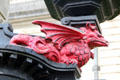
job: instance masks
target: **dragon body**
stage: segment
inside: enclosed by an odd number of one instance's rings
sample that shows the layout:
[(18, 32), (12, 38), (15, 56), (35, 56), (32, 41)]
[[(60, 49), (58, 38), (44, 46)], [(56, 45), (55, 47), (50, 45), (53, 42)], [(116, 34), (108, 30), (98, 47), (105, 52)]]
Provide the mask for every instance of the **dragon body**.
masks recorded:
[(91, 49), (95, 48), (96, 47), (105, 46), (109, 45), (106, 43), (108, 43), (98, 31), (96, 27), (96, 25), (88, 23), (87, 22), (86, 26), (81, 27), (78, 29), (74, 27), (64, 26), (54, 24), (46, 22), (40, 21), (34, 21), (33, 24), (36, 24), (41, 26), (43, 28), (40, 30), (46, 34), (46, 36), (47, 37), (43, 38), (39, 36), (33, 37), (29, 35), (21, 34), (16, 35), (11, 39), (10, 44), (17, 45), (22, 45), (32, 49), (39, 54), (41, 54), (45, 56), (50, 60), (60, 63), (72, 64), (75, 63), (79, 66), (77, 67), (82, 67), (83, 65), (87, 63), (90, 58), (94, 58), (94, 56), (92, 52), (91, 53)]

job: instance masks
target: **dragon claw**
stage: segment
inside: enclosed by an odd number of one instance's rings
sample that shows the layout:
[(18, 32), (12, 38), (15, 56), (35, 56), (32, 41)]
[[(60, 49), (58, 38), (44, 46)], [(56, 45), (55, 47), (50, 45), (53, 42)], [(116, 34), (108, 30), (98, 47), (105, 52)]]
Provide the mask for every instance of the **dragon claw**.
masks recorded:
[(69, 60), (70, 64), (74, 64), (74, 63), (78, 64), (78, 61), (76, 59), (73, 59)]

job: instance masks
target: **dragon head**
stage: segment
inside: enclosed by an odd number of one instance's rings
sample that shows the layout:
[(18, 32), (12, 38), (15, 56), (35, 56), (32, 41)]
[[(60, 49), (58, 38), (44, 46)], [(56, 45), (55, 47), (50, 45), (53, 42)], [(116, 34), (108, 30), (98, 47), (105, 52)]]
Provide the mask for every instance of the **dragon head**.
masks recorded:
[(96, 25), (90, 24), (86, 24), (86, 27), (81, 27), (80, 29), (85, 32), (85, 36), (82, 38), (85, 39), (87, 42), (89, 47), (92, 49), (96, 47), (107, 46), (108, 46), (108, 41), (106, 41), (102, 35), (101, 35), (96, 27)]

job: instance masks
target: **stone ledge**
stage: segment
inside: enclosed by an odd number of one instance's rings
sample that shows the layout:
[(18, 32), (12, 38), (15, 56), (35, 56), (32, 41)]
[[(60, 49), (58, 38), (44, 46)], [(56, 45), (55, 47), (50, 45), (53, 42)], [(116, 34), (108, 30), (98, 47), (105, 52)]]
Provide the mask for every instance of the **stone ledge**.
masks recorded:
[(9, 19), (13, 19), (24, 18), (29, 17), (40, 16), (44, 15), (49, 14), (49, 13), (45, 4), (43, 0), (36, 1), (30, 0), (32, 1), (18, 3), (14, 4), (10, 4), (9, 15)]
[(12, 13), (9, 14), (9, 19), (14, 19), (17, 18), (15, 19), (20, 18), (24, 18), (28, 17), (37, 16), (49, 14), (47, 10), (48, 9), (38, 9), (34, 10), (24, 11)]

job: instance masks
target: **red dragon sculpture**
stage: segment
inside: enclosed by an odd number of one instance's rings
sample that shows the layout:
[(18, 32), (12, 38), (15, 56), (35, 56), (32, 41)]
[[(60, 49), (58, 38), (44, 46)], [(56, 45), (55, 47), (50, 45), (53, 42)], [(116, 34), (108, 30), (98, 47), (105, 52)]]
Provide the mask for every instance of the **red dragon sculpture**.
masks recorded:
[(54, 24), (46, 22), (40, 21), (34, 21), (33, 24), (36, 24), (41, 26), (42, 28), (42, 30), (40, 30), (46, 34), (46, 38), (38, 37), (40, 36), (35, 37), (29, 36), (31, 35), (20, 34), (16, 35), (11, 39), (10, 44), (18, 45), (22, 45), (32, 49), (39, 54), (43, 54), (45, 56), (49, 59), (56, 62), (60, 63), (64, 63), (69, 64), (75, 63), (79, 66), (77, 67), (81, 67), (86, 63), (87, 63), (90, 58), (94, 58), (94, 56), (92, 52), (90, 50), (96, 47), (105, 46), (109, 45), (106, 43), (108, 43), (98, 31), (96, 27), (96, 25), (88, 23), (87, 22), (86, 26), (81, 27), (78, 29), (74, 27), (64, 26)]

